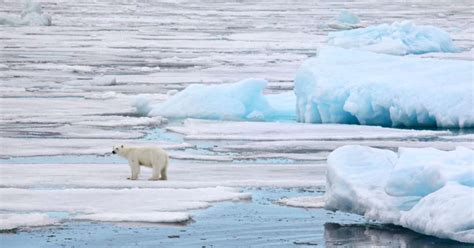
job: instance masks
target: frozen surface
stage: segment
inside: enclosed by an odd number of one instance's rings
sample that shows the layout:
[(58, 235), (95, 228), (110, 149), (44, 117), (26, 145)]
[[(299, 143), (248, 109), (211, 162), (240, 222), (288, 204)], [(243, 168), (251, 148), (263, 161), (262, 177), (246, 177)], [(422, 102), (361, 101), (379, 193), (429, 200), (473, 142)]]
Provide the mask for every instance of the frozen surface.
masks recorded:
[[(402, 22), (395, 22), (391, 24), (384, 24), (352, 30), (335, 32), (329, 34), (328, 39), (328, 44), (335, 46), (365, 50), (379, 53), (383, 53), (396, 55), (419, 54), (434, 52), (456, 52), (458, 51), (451, 38), (448, 33), (438, 27), (421, 25), (417, 25), (407, 20)], [(341, 19), (351, 21), (349, 24), (354, 24), (350, 16), (343, 15)]]
[(473, 168), (474, 154), (473, 150), (461, 147), (449, 152), (428, 148), (420, 149), (400, 148), (398, 154), (391, 151), (359, 146), (345, 146), (334, 151), (328, 158), (328, 165), (326, 193), (326, 208), (332, 210), (339, 210), (363, 215), (367, 218), (403, 226), (425, 234), (432, 235), (442, 238), (448, 238), (464, 242), (474, 243), (474, 230), (472, 225), (474, 216), (472, 205), (473, 185)]
[(0, 25), (4, 25), (19, 26), (23, 25), (36, 26), (50, 26), (52, 23), (51, 19), (52, 19), (50, 15), (43, 13), (42, 8), (40, 4), (32, 0), (26, 0), (25, 5), (23, 9), (19, 18), (18, 17), (6, 16), (0, 15)]
[(25, 214), (10, 214), (0, 213), (0, 230), (9, 230), (28, 226), (29, 227), (44, 226), (53, 225), (58, 223), (58, 221), (50, 217), (46, 214), (35, 213)]
[(299, 196), (301, 197), (285, 198), (281, 199), (277, 202), (279, 203), (288, 206), (294, 207), (311, 208), (324, 208), (325, 204), (325, 202), (324, 197), (304, 196)]
[[(144, 179), (151, 175), (151, 170), (143, 169), (141, 179), (137, 181), (126, 180), (130, 170), (127, 165), (87, 165), (81, 164), (59, 165), (17, 165), (5, 164), (0, 166), (1, 197), (0, 210), (8, 214), (1, 217), (5, 219), (4, 229), (42, 224), (47, 225), (58, 221), (83, 220), (126, 222), (182, 222), (191, 219), (190, 210), (209, 208), (213, 202), (247, 200), (251, 198), (251, 194), (242, 192), (233, 187), (239, 186), (248, 187), (303, 187), (323, 185), (324, 167), (304, 165), (253, 165), (213, 164), (171, 164), (168, 174), (170, 179), (166, 181), (148, 181)], [(44, 214), (36, 215), (36, 213), (49, 213), (52, 212), (68, 212), (68, 217), (48, 219)], [(16, 211), (27, 211), (33, 213), (32, 218), (20, 218), (24, 215), (16, 215)]]
[(227, 144), (214, 148), (213, 151), (228, 152), (242, 152), (246, 151), (259, 152), (305, 153), (311, 153), (325, 151), (331, 151), (345, 145), (361, 145), (396, 150), (400, 147), (409, 147), (416, 148), (433, 147), (442, 150), (453, 150), (458, 146), (463, 146), (474, 149), (474, 143), (469, 141), (458, 141), (454, 142), (446, 141), (408, 141), (386, 140), (363, 140), (331, 141), (322, 140), (318, 141), (304, 140), (281, 140), (277, 141), (255, 141), (242, 144)]
[(44, 165), (32, 164), (0, 164), (0, 187), (5, 188), (110, 188), (116, 189), (141, 187), (146, 188), (211, 188), (220, 186), (233, 187), (244, 187), (248, 186), (257, 187), (267, 186), (272, 187), (299, 187), (324, 185), (324, 179), (325, 165), (312, 165), (298, 164), (290, 165), (254, 164), (206, 163), (179, 162), (171, 161), (168, 173), (170, 179), (166, 181), (150, 181), (146, 180), (151, 174), (151, 170), (146, 168), (142, 169), (140, 180), (134, 181), (126, 180), (130, 173), (130, 169), (125, 160), (122, 164), (68, 164), (60, 165), (48, 164)]
[(263, 141), (280, 140), (284, 141), (291, 140), (360, 140), (383, 139), (400, 139), (423, 138), (436, 138), (434, 137), (449, 135), (449, 131), (409, 130), (388, 128), (369, 126), (330, 124), (320, 124), (316, 125), (300, 123), (269, 122), (243, 122), (215, 121), (192, 119), (188, 119), (178, 126), (168, 126), (167, 129), (185, 135), (184, 139), (191, 140), (234, 140)]
[(350, 12), (346, 10), (342, 10), (335, 19), (335, 21), (328, 24), (328, 27), (339, 30), (346, 30), (350, 29), (359, 28), (361, 27), (359, 18), (355, 14)]
[(183, 222), (187, 221), (191, 219), (191, 215), (189, 213), (171, 212), (146, 212), (144, 213), (133, 212), (129, 213), (103, 213), (89, 214), (77, 215), (72, 218), (78, 220), (106, 221), (107, 222), (125, 222), (158, 223), (176, 223)]
[[(281, 118), (281, 116), (294, 116), (294, 97), (288, 97), (288, 94), (280, 96), (273, 95), (272, 100), (275, 106), (281, 106), (282, 110), (275, 109), (269, 103), (262, 93), (268, 82), (262, 79), (246, 79), (236, 83), (228, 84), (214, 85), (194, 84), (189, 86), (182, 91), (172, 96), (168, 100), (153, 107), (149, 106), (140, 99), (134, 104), (138, 112), (142, 113), (149, 109), (152, 109), (147, 115), (154, 116), (160, 116), (176, 118), (184, 118), (191, 117), (196, 118), (228, 120), (248, 119), (253, 120), (268, 120)], [(279, 101), (281, 97), (284, 101)]]
[(372, 125), (416, 127), (424, 126), (466, 128), (474, 126), (474, 112), (472, 108), (473, 96), (473, 84), (472, 71), (474, 63), (470, 61), (464, 61), (429, 59), (422, 59), (411, 57), (403, 57), (351, 50), (333, 47), (326, 47), (320, 50), (317, 57), (305, 61), (296, 74), (294, 91), (297, 97), (297, 113), (299, 122), (324, 123), (342, 123)]
[(154, 145), (159, 146), (167, 150), (181, 150), (194, 147), (192, 144), (186, 143), (179, 143), (166, 141), (146, 140), (129, 140), (121, 138), (122, 139), (103, 139), (95, 137), (96, 138), (58, 139), (52, 139), (30, 138), (26, 139), (6, 138), (1, 138), (0, 141), (2, 149), (0, 151), (0, 157), (7, 158), (11, 157), (34, 156), (63, 155), (97, 155), (102, 156), (111, 155), (112, 147), (116, 145), (126, 144), (133, 145)]

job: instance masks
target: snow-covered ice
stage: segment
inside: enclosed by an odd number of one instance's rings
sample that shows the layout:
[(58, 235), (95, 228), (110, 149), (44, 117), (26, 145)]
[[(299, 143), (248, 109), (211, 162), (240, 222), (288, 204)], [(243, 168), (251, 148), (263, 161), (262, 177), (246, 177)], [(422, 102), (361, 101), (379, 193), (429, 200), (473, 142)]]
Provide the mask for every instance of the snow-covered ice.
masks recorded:
[(46, 214), (36, 213), (0, 213), (0, 230), (9, 230), (24, 227), (28, 227), (45, 226), (57, 224), (58, 220), (51, 218)]
[(300, 196), (302, 197), (284, 198), (281, 199), (277, 202), (280, 204), (293, 207), (312, 208), (324, 208), (325, 204), (325, 202), (324, 197), (306, 196)]
[(460, 50), (454, 44), (448, 33), (437, 27), (425, 25), (417, 25), (408, 21), (396, 22), (390, 24), (384, 24), (346, 31), (333, 32), (328, 34), (328, 44), (345, 48), (351, 48), (396, 55), (419, 54), (434, 52), (456, 52)]
[[(277, 119), (281, 117), (293, 116), (294, 102), (292, 102), (295, 98), (285, 94), (278, 97), (280, 95), (272, 95), (272, 101), (276, 105), (281, 106), (283, 110), (274, 109), (263, 94), (263, 91), (267, 85), (268, 81), (261, 79), (246, 79), (235, 83), (215, 85), (195, 84), (189, 86), (182, 91), (172, 96), (166, 102), (150, 107), (141, 97), (133, 104), (139, 113), (143, 113), (150, 109), (148, 115), (153, 116), (160, 116), (176, 118), (186, 118), (190, 117), (194, 118), (236, 120), (242, 119), (259, 120), (264, 120)], [(283, 98), (283, 101), (278, 101)]]
[(418, 149), (408, 148), (400, 148), (398, 154), (392, 151), (360, 146), (345, 146), (332, 152), (328, 158), (328, 163), (325, 208), (332, 210), (339, 210), (363, 215), (367, 218), (403, 226), (425, 234), (467, 242), (474, 243), (474, 210), (472, 206), (474, 165), (474, 151), (467, 148), (459, 147), (455, 150), (447, 152), (429, 148)]
[(473, 81), (472, 72), (474, 65), (473, 61), (426, 59), (411, 57), (403, 57), (331, 47), (323, 47), (316, 57), (305, 61), (297, 72), (295, 79), (295, 93), (297, 97), (297, 113), (299, 122), (324, 123), (342, 123), (370, 125), (417, 127), (427, 126), (436, 127), (449, 127), (468, 128), (474, 126), (474, 111), (472, 107), (473, 97)]
[(40, 4), (32, 0), (26, 0), (25, 5), (21, 13), (20, 17), (6, 16), (0, 16), (0, 25), (4, 25), (19, 26), (23, 25), (36, 26), (50, 26), (52, 23), (52, 19), (50, 15), (44, 13)]
[(151, 170), (142, 169), (140, 180), (134, 181), (126, 180), (130, 173), (130, 169), (125, 160), (123, 164), (0, 164), (0, 188), (94, 188), (98, 189), (143, 188), (178, 188), (182, 189), (203, 188), (212, 188), (221, 186), (230, 187), (296, 187), (319, 186), (324, 185), (325, 165), (297, 164), (286, 165), (282, 164), (251, 164), (215, 163), (179, 162), (171, 161), (168, 172), (170, 180), (157, 182), (145, 180), (151, 175)]
[[(0, 218), (9, 220), (2, 223), (4, 229), (35, 225), (49, 225), (59, 221), (78, 220), (152, 222), (182, 222), (190, 219), (192, 215), (191, 210), (207, 208), (214, 202), (246, 200), (251, 198), (251, 194), (243, 192), (233, 187), (299, 187), (320, 186), (324, 184), (324, 167), (308, 165), (270, 165), (200, 164), (180, 164), (171, 164), (169, 170), (170, 180), (157, 182), (145, 180), (152, 170), (143, 170), (142, 180), (130, 181), (125, 179), (130, 171), (127, 165), (48, 164), (40, 165), (34, 164), (0, 165), (0, 199), (0, 211), (8, 213)], [(69, 216), (61, 219), (47, 218), (48, 212), (66, 212)], [(33, 213), (32, 218), (27, 215), (17, 215), (18, 211)]]
[(168, 126), (167, 129), (185, 135), (185, 139), (190, 140), (236, 140), (259, 141), (286, 140), (359, 140), (382, 139), (400, 139), (423, 138), (433, 138), (451, 134), (447, 131), (414, 130), (387, 128), (372, 126), (349, 125), (333, 124), (317, 124), (319, 125), (300, 123), (270, 122), (243, 122), (217, 121), (193, 119), (186, 119), (181, 126)]
[(361, 27), (360, 22), (360, 21), (357, 15), (346, 10), (342, 10), (338, 15), (334, 22), (328, 23), (328, 27), (339, 30), (346, 30), (350, 29), (359, 28)]

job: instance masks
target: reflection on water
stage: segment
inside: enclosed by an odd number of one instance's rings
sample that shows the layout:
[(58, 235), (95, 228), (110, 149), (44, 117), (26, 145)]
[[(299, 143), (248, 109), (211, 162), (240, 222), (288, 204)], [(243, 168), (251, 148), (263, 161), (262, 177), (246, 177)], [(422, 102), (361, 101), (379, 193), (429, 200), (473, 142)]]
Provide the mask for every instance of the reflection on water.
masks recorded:
[(473, 245), (461, 243), (449, 240), (437, 238), (417, 233), (408, 229), (392, 225), (375, 225), (353, 224), (343, 225), (335, 223), (326, 223), (324, 226), (324, 235), (326, 247), (393, 247), (407, 247), (428, 248), (437, 247), (441, 248), (450, 247), (473, 247)]

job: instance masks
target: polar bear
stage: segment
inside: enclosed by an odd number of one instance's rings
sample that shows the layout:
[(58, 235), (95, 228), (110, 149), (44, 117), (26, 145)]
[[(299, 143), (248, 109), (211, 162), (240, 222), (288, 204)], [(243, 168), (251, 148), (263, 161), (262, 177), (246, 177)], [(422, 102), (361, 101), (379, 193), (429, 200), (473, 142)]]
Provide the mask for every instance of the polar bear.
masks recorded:
[(148, 180), (167, 180), (167, 170), (169, 157), (165, 150), (161, 149), (162, 148), (152, 146), (148, 147), (131, 147), (122, 145), (113, 147), (112, 154), (117, 154), (122, 157), (128, 160), (129, 164), (131, 168), (131, 177), (126, 178), (132, 180), (137, 180), (140, 172), (140, 166), (144, 166), (149, 167), (153, 169), (152, 177)]

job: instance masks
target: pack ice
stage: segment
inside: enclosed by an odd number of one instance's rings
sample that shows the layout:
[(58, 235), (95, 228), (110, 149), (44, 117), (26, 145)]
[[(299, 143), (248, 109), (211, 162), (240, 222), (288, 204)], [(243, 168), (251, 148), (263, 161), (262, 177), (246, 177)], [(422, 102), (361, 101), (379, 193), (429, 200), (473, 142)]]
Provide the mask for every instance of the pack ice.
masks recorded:
[(51, 16), (47, 14), (43, 13), (41, 5), (39, 3), (29, 0), (27, 0), (19, 18), (11, 16), (0, 16), (0, 25), (23, 26), (23, 25), (28, 26), (51, 26)]
[(376, 52), (397, 55), (416, 54), (420, 54), (432, 52), (457, 52), (457, 49), (448, 33), (441, 29), (433, 26), (423, 25), (416, 25), (409, 21), (395, 22), (391, 24), (384, 24), (346, 31), (333, 32), (328, 35), (328, 44), (345, 48), (354, 48)]
[(263, 91), (267, 84), (267, 81), (263, 79), (246, 79), (235, 83), (215, 85), (195, 84), (189, 86), (185, 89), (171, 97), (166, 101), (160, 104), (152, 106), (142, 98), (137, 99), (137, 101), (134, 105), (138, 113), (142, 114), (148, 112), (148, 116), (161, 116), (173, 118), (196, 118), (226, 120), (236, 120), (240, 119), (257, 120), (266, 120), (282, 118), (293, 118), (295, 113), (294, 106), (295, 98), (292, 92), (287, 93), (264, 96)]
[(363, 215), (369, 219), (403, 226), (424, 234), (466, 242), (474, 243), (474, 210), (472, 206), (474, 193), (474, 151), (467, 148), (460, 147), (452, 151), (442, 151), (432, 148), (400, 148), (397, 154), (392, 151), (372, 148), (363, 146), (344, 146), (331, 153), (328, 159), (326, 202), (325, 207), (330, 210), (339, 210)]
[(359, 51), (328, 46), (321, 49), (316, 57), (309, 59), (299, 68), (295, 77), (295, 86), (294, 91), (297, 98), (297, 114), (299, 122), (318, 123), (339, 123), (404, 127), (445, 127), (466, 128), (474, 126), (474, 112), (472, 108), (473, 96), (473, 80), (472, 73), (474, 66), (474, 61), (443, 60), (423, 58), (394, 56), (363, 51)]

